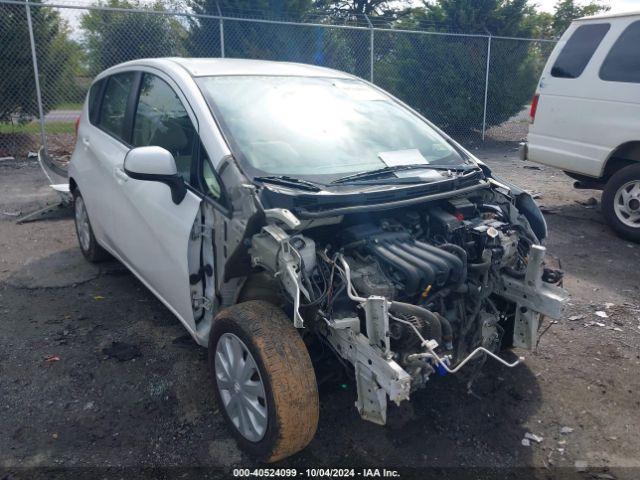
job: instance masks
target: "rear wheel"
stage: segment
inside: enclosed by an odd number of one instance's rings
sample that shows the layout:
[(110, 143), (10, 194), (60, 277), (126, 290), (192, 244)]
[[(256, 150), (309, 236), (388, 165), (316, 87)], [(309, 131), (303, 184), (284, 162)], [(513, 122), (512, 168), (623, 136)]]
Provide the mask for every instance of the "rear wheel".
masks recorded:
[(602, 207), (605, 218), (609, 224), (620, 236), (636, 242), (640, 242), (640, 164), (634, 164), (626, 167), (618, 171), (610, 178), (605, 187), (602, 198)]
[(80, 248), (85, 258), (91, 262), (95, 263), (103, 261), (109, 258), (109, 253), (98, 244), (93, 232), (84, 200), (79, 191), (75, 190), (73, 194), (74, 200), (74, 220), (76, 232)]
[(233, 435), (241, 448), (251, 455), (267, 462), (277, 461), (301, 450), (312, 440), (317, 427), (319, 412), (318, 392), (314, 371), (305, 345), (289, 319), (280, 308), (263, 301), (256, 300), (235, 305), (220, 312), (214, 321), (209, 341), (209, 362), (214, 382), (214, 393), (218, 404)]

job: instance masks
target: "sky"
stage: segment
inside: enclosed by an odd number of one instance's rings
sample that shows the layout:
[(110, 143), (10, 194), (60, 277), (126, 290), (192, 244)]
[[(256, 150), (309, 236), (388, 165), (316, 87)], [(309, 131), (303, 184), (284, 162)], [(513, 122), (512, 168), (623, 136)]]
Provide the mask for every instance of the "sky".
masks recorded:
[[(601, 3), (611, 7), (609, 13), (620, 13), (632, 11), (640, 11), (640, 0), (602, 0)], [(557, 1), (558, 0), (534, 0), (529, 2), (532, 4), (537, 4), (542, 11), (553, 12), (553, 8)], [(589, 2), (578, 2), (582, 4)]]

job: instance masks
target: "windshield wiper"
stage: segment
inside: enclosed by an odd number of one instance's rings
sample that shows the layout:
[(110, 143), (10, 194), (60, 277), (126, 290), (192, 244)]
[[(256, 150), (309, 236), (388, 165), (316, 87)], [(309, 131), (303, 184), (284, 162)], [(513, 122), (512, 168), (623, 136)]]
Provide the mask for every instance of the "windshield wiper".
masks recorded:
[(306, 180), (285, 175), (272, 175), (270, 176), (262, 176), (254, 177), (254, 180), (279, 185), (297, 188), (299, 189), (317, 192), (322, 190), (322, 185)]
[(463, 165), (448, 166), (448, 165), (415, 164), (414, 164), (410, 165), (405, 165), (389, 166), (374, 170), (361, 172), (336, 179), (331, 182), (333, 184), (346, 183), (352, 181), (373, 178), (399, 171), (410, 170), (436, 170), (441, 171), (464, 172), (475, 169), (476, 167), (472, 165), (467, 166)]

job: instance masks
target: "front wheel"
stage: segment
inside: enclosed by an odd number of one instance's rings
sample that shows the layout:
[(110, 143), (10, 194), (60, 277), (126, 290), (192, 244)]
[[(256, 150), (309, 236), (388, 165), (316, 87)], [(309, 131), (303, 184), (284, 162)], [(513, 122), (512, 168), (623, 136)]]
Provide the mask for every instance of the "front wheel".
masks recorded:
[(620, 236), (636, 242), (640, 242), (640, 164), (634, 164), (626, 167), (618, 171), (610, 178), (605, 187), (602, 198), (602, 207), (605, 218), (609, 224)]
[(213, 377), (215, 398), (233, 435), (241, 448), (251, 455), (267, 462), (274, 462), (300, 451), (312, 440), (317, 427), (319, 412), (318, 391), (314, 372), (306, 346), (289, 319), (280, 308), (264, 301), (255, 300), (238, 304), (223, 310), (215, 318), (209, 340), (209, 362)]

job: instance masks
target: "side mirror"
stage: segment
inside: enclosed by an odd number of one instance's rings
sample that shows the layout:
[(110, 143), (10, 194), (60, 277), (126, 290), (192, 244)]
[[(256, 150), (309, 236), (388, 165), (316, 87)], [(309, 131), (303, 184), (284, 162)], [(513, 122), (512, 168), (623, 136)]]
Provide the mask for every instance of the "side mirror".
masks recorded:
[(170, 187), (172, 200), (175, 204), (179, 204), (185, 197), (187, 190), (183, 178), (178, 174), (174, 157), (169, 151), (161, 147), (155, 146), (146, 146), (131, 149), (127, 154), (124, 160), (124, 171), (130, 178), (138, 180), (153, 181), (164, 183)]

